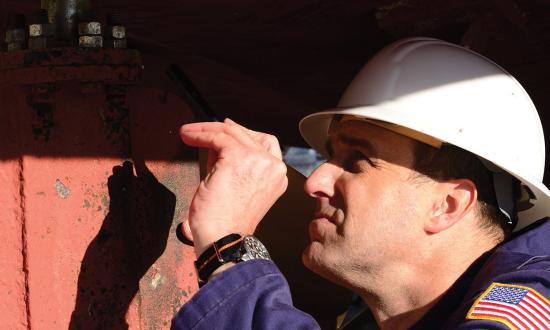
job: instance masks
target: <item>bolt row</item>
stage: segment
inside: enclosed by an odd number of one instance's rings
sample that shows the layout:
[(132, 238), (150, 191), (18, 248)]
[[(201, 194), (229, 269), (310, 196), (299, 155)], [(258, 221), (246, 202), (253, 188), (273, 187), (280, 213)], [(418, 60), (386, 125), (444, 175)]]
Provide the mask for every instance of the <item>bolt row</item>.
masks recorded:
[[(55, 30), (55, 26), (48, 22), (47, 11), (42, 9), (37, 14), (35, 19), (36, 23), (26, 25), (24, 16), (19, 14), (11, 17), (10, 27), (6, 30), (5, 39), (8, 51), (14, 51), (28, 49), (34, 50), (55, 47), (66, 46), (66, 42), (62, 42), (56, 39)], [(118, 23), (118, 19), (109, 16), (107, 25), (105, 28), (101, 22), (94, 20), (86, 21), (78, 23), (78, 46), (82, 48), (127, 48), (126, 30), (124, 26)]]

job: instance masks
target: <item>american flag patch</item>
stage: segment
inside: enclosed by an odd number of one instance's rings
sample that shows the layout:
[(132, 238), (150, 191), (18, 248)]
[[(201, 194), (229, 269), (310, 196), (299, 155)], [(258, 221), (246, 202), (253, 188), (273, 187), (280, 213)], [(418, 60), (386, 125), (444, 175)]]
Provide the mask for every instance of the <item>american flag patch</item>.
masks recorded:
[(511, 329), (529, 330), (530, 329), (550, 329), (550, 301), (535, 290), (525, 286), (497, 283), (493, 283), (476, 301), (467, 314), (467, 319), (488, 320), (496, 321), (505, 324)]

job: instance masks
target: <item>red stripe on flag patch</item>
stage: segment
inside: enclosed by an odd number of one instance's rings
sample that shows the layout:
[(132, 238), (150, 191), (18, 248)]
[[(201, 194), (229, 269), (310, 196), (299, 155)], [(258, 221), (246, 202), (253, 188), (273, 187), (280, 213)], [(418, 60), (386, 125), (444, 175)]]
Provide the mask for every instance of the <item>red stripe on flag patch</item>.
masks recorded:
[(550, 301), (535, 290), (525, 286), (497, 283), (492, 283), (486, 291), (482, 293), (470, 309), (466, 318), (474, 320), (490, 320), (503, 323), (511, 329), (525, 330), (534, 329), (550, 329)]

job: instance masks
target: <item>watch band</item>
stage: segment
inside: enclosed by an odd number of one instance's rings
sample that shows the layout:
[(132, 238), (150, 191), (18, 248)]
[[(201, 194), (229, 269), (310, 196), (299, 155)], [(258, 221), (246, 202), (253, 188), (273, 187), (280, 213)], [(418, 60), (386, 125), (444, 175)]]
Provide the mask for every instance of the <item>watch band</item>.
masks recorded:
[(212, 244), (212, 246), (202, 253), (195, 262), (195, 267), (198, 273), (199, 287), (205, 284), (212, 273), (223, 264), (233, 261), (239, 261), (242, 255), (241, 248), (243, 237), (238, 234), (230, 234), (225, 236)]

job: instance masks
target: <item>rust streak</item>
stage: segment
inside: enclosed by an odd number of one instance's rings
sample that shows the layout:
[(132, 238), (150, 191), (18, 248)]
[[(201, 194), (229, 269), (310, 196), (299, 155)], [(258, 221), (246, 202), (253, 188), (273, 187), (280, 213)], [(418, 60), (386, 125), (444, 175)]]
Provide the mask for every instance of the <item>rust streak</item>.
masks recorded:
[(26, 312), (27, 329), (32, 329), (31, 322), (30, 304), (29, 289), (29, 271), (28, 258), (27, 241), (26, 218), (25, 191), (24, 186), (25, 182), (24, 173), (24, 164), (23, 157), (20, 157), (19, 162), (19, 180), (20, 188), (19, 186), (20, 202), (20, 217), (22, 228), (21, 232), (22, 246), (22, 251), (23, 267), (25, 286), (24, 298), (25, 302)]

